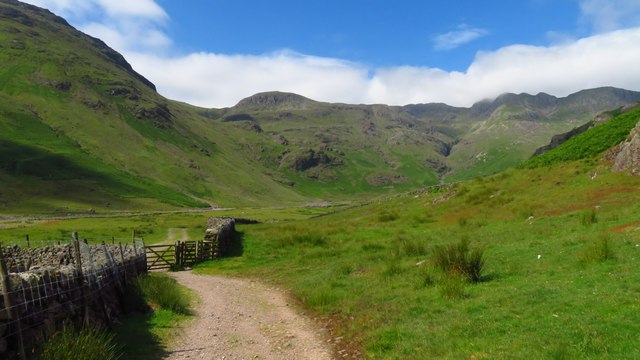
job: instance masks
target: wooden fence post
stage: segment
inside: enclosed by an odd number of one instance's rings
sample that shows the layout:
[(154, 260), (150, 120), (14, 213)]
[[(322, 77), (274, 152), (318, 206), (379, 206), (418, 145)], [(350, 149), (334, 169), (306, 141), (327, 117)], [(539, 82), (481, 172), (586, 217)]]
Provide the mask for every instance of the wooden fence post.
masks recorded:
[(177, 268), (178, 267), (180, 266), (180, 255), (179, 246), (180, 242), (178, 241), (176, 241), (174, 247), (174, 262)]
[(87, 302), (85, 298), (84, 283), (84, 277), (82, 267), (82, 262), (80, 248), (80, 242), (77, 231), (72, 233), (74, 246), (76, 271), (78, 275), (79, 283), (79, 287), (81, 295), (81, 306), (82, 312), (81, 316), (85, 325), (89, 325), (88, 312), (88, 306)]
[(7, 314), (7, 318), (11, 320), (15, 320), (16, 324), (19, 343), (19, 347), (20, 355), (21, 359), (26, 359), (23, 336), (22, 331), (20, 318), (14, 314), (12, 304), (10, 293), (11, 293), (11, 287), (8, 272), (6, 265), (3, 251), (0, 245), (0, 271), (2, 291), (4, 303), (5, 311)]
[(27, 248), (30, 248), (30, 238), (28, 234), (26, 234), (26, 240)]

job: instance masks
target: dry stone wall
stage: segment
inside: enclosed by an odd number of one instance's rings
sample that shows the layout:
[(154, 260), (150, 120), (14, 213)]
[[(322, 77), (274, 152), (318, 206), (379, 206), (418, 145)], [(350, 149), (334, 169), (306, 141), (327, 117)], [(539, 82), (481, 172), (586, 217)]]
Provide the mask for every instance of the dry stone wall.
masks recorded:
[(88, 325), (109, 325), (123, 313), (128, 280), (146, 272), (146, 258), (142, 244), (112, 245), (89, 245), (79, 242), (75, 244), (69, 244), (36, 248), (23, 248), (16, 246), (2, 248), (4, 267), (2, 275), (2, 295), (0, 299), (0, 359), (19, 359), (28, 358), (35, 348), (50, 334), (61, 327), (64, 322)]
[(233, 244), (232, 243), (235, 238), (235, 221), (233, 218), (223, 217), (213, 217), (208, 219), (204, 240), (207, 241), (213, 242), (213, 254), (214, 258), (219, 258), (227, 255)]

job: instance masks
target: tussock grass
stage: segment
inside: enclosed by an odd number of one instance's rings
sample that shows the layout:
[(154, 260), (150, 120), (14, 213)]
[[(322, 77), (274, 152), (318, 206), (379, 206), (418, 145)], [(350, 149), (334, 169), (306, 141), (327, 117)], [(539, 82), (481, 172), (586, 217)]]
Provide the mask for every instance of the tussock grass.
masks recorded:
[(582, 262), (601, 262), (615, 259), (615, 253), (613, 249), (611, 243), (610, 238), (606, 233), (605, 235), (601, 235), (598, 239), (588, 244), (581, 258)]
[(114, 335), (102, 329), (93, 328), (78, 330), (71, 325), (67, 324), (61, 330), (54, 333), (45, 343), (37, 359), (42, 360), (115, 360), (122, 358), (122, 348), (115, 342)]
[(587, 226), (592, 225), (598, 222), (598, 218), (597, 213), (595, 209), (591, 209), (590, 211), (583, 212), (580, 217), (580, 221), (582, 225)]
[(483, 269), (485, 265), (484, 254), (484, 250), (481, 248), (469, 249), (469, 240), (463, 239), (456, 243), (445, 245), (436, 246), (433, 251), (433, 262), (436, 267), (452, 278), (460, 277), (470, 282), (475, 283), (481, 281)]

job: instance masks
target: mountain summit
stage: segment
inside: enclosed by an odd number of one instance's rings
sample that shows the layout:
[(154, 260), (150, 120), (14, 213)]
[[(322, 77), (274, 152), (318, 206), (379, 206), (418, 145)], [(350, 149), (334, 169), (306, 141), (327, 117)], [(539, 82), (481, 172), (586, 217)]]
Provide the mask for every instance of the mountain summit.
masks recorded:
[(265, 92), (259, 93), (241, 100), (235, 107), (238, 109), (257, 109), (264, 108), (284, 110), (295, 110), (306, 109), (318, 103), (317, 102), (297, 94), (284, 92), (273, 91), (271, 92)]

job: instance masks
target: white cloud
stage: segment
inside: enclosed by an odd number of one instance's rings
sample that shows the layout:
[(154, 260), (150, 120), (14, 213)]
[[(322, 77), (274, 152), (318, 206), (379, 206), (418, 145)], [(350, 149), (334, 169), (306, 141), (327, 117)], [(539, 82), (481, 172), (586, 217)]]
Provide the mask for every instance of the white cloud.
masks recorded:
[(295, 92), (317, 100), (335, 102), (404, 104), (411, 103), (442, 102), (459, 106), (468, 106), (479, 100), (496, 96), (505, 92), (526, 92), (535, 94), (542, 91), (561, 96), (587, 88), (603, 86), (615, 86), (630, 89), (640, 89), (640, 27), (598, 35), (550, 47), (515, 45), (502, 48), (496, 51), (479, 53), (466, 72), (450, 72), (428, 67), (395, 67), (372, 69), (362, 65), (339, 60), (306, 56), (285, 52), (255, 56), (202, 53), (173, 58), (167, 58), (139, 53), (128, 57), (134, 66), (156, 83), (160, 92), (169, 97), (202, 106), (215, 107), (231, 106), (244, 97), (262, 91), (275, 90)]
[(452, 31), (445, 33), (436, 35), (433, 39), (434, 43), (434, 48), (437, 50), (450, 50), (487, 35), (489, 31), (479, 28), (473, 28), (463, 24), (463, 25), (458, 26), (457, 30)]
[(123, 53), (134, 51), (156, 52), (165, 50), (171, 45), (172, 41), (163, 31), (163, 27), (169, 18), (167, 13), (153, 0), (23, 0), (29, 3), (46, 8), (59, 15), (64, 17), (82, 31), (101, 39), (115, 49)]
[[(469, 106), (478, 100), (494, 97), (506, 92), (548, 93), (563, 96), (582, 89), (603, 86), (614, 86), (640, 91), (640, 27), (606, 32), (580, 39), (563, 38), (552, 46), (511, 45), (491, 52), (480, 52), (465, 72), (448, 72), (437, 68), (408, 66), (373, 68), (344, 60), (304, 55), (289, 50), (260, 55), (232, 55), (201, 52), (176, 56), (168, 56), (172, 49), (171, 40), (162, 29), (167, 15), (150, 0), (144, 2), (146, 6), (130, 7), (103, 0), (29, 0), (76, 12), (76, 26), (91, 34), (102, 38), (110, 45), (123, 53), (135, 69), (155, 83), (160, 93), (170, 98), (206, 107), (221, 107), (232, 106), (240, 100), (257, 92), (273, 90), (294, 92), (320, 101), (358, 103), (381, 103), (401, 105), (411, 103), (442, 102), (459, 106)], [(460, 44), (483, 35), (481, 29), (459, 28), (458, 32), (475, 30), (475, 34), (453, 34), (444, 37), (441, 46)], [(605, 29), (613, 24), (627, 24), (630, 20), (609, 14), (591, 18), (595, 26)], [(83, 18), (80, 9), (88, 3), (101, 6), (102, 15), (97, 16), (88, 9)], [(602, 0), (582, 0), (583, 16), (591, 16), (590, 7)], [(631, 7), (638, 1), (627, 1)], [(611, 0), (621, 4), (626, 2), (619, 0)]]
[(582, 20), (592, 25), (597, 32), (605, 32), (624, 28), (640, 26), (640, 0), (580, 0), (580, 9), (582, 13)]
[(162, 7), (156, 4), (154, 0), (93, 0), (103, 7), (110, 16), (133, 16), (159, 20), (168, 18), (167, 14)]

